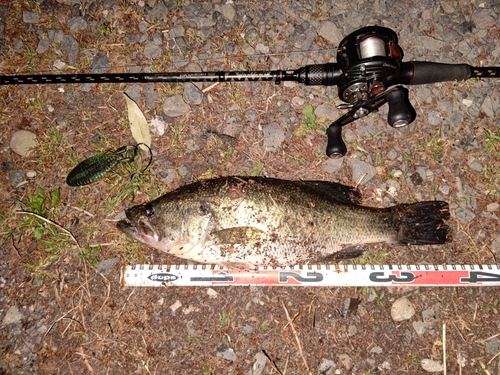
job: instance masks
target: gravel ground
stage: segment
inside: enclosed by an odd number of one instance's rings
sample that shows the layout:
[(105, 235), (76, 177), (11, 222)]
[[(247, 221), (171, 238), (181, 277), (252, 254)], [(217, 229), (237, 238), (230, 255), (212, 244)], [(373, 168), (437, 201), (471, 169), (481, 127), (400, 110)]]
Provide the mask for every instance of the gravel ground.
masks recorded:
[[(387, 107), (343, 128), (349, 153), (342, 159), (328, 159), (325, 154), (326, 140), (323, 128), (297, 133), (306, 121), (303, 110), (311, 104), (318, 124), (339, 118), (337, 88), (256, 82), (210, 84), (91, 84), (0, 86), (1, 203), (0, 228), (3, 261), (0, 267), (0, 374), (357, 374), (500, 374), (500, 321), (498, 317), (499, 288), (488, 287), (434, 288), (347, 288), (249, 287), (132, 289), (119, 285), (119, 266), (128, 263), (180, 263), (175, 259), (134, 243), (116, 230), (114, 222), (126, 208), (203, 177), (250, 174), (288, 179), (310, 179), (336, 181), (359, 188), (367, 205), (379, 207), (416, 200), (438, 199), (450, 202), (453, 242), (442, 246), (396, 247), (384, 244), (372, 246), (357, 264), (500, 264), (499, 202), (500, 192), (500, 82), (486, 79), (409, 87), (409, 96), (418, 118), (402, 130), (386, 125)], [(499, 1), (331, 1), (201, 2), (158, 0), (116, 1), (27, 0), (0, 4), (0, 74), (55, 72), (149, 72), (293, 69), (309, 64), (335, 62), (336, 48), (343, 37), (365, 25), (391, 27), (398, 35), (405, 59), (486, 66), (500, 66)], [(65, 185), (66, 174), (81, 160), (104, 150), (135, 143), (130, 131), (123, 91), (138, 103), (150, 124), (154, 165), (131, 181), (125, 169), (87, 187), (75, 188)], [(21, 209), (36, 212), (53, 222), (14, 212)]]

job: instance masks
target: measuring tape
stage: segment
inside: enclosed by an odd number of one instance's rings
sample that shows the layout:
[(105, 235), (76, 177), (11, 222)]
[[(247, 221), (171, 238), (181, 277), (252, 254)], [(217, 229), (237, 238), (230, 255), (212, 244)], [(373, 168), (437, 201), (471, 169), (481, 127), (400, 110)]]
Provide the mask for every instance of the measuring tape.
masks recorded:
[(185, 286), (222, 286), (226, 285), (245, 286), (255, 285), (274, 286), (332, 286), (343, 287), (394, 286), (400, 285), (423, 286), (500, 286), (500, 265), (364, 265), (308, 265), (288, 267), (261, 267), (250, 270), (228, 269), (217, 266), (203, 265), (127, 265), (122, 268), (120, 277), (122, 285), (136, 287)]

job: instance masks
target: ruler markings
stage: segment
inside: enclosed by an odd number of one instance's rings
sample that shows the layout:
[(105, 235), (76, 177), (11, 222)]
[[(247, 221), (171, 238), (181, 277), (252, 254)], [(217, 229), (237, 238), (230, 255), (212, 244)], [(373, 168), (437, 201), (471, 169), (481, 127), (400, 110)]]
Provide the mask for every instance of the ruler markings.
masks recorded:
[(318, 287), (333, 286), (395, 286), (400, 285), (423, 286), (500, 286), (500, 265), (307, 265), (277, 268), (269, 267), (260, 267), (254, 270), (247, 270), (229, 269), (216, 266), (204, 265), (156, 265), (141, 264), (137, 265), (127, 265), (122, 268), (120, 277), (122, 285), (136, 287), (185, 286), (217, 286), (232, 285), (247, 286), (251, 285), (282, 286), (314, 286)]

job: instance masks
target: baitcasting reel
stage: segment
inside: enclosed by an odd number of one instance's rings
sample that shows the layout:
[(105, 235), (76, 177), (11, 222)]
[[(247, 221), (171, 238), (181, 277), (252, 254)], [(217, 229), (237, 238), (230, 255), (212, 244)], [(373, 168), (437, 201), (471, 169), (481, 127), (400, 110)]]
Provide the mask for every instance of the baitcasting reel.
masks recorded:
[(293, 81), (309, 85), (338, 86), (339, 98), (346, 103), (337, 106), (341, 109), (348, 109), (347, 113), (331, 124), (327, 130), (328, 141), (326, 153), (330, 158), (340, 158), (346, 154), (347, 149), (341, 135), (342, 127), (377, 110), (382, 105), (389, 103), (388, 119), (389, 125), (396, 128), (406, 126), (415, 119), (416, 114), (408, 99), (408, 90), (400, 85), (415, 85), (478, 78), (500, 78), (500, 67), (475, 67), (465, 64), (448, 64), (416, 61), (402, 62), (403, 54), (394, 31), (384, 27), (370, 26), (355, 31), (342, 40), (338, 48), (337, 63), (310, 65), (294, 70), (255, 71), (251, 72), (192, 72), (170, 73), (128, 73), (29, 75), (8, 75), (0, 76), (0, 85), (25, 84), (104, 83), (145, 82), (225, 82), (248, 81), (273, 81), (277, 84), (283, 81)]
[(397, 35), (390, 29), (374, 26), (360, 29), (343, 39), (338, 48), (337, 61), (342, 73), (338, 79), (339, 97), (348, 104), (342, 104), (337, 107), (341, 109), (351, 110), (330, 126), (327, 132), (328, 140), (327, 153), (329, 157), (336, 158), (342, 157), (348, 151), (341, 137), (341, 127), (376, 110), (388, 101), (389, 105), (388, 124), (396, 128), (406, 126), (414, 120), (414, 111), (407, 99), (405, 89), (399, 85), (388, 89), (391, 81), (400, 75), (403, 52), (397, 42)]

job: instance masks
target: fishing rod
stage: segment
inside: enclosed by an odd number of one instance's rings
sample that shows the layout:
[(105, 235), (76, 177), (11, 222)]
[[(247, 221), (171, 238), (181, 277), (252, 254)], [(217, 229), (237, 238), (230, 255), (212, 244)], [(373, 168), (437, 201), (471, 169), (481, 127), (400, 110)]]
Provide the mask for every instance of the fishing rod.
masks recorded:
[(224, 72), (131, 73), (11, 75), (0, 76), (0, 85), (37, 84), (98, 83), (203, 82), (273, 81), (278, 84), (287, 80), (309, 85), (337, 86), (339, 98), (344, 102), (336, 107), (349, 111), (330, 124), (326, 132), (328, 139), (326, 153), (330, 158), (342, 158), (347, 152), (347, 148), (342, 138), (342, 127), (375, 111), (387, 102), (389, 106), (387, 121), (390, 126), (397, 128), (403, 127), (414, 121), (416, 113), (409, 101), (408, 91), (403, 85), (417, 85), (451, 81), (460, 81), (472, 78), (500, 78), (500, 67), (474, 67), (467, 64), (449, 64), (417, 61), (403, 62), (403, 51), (399, 45), (396, 33), (391, 29), (369, 25), (350, 34), (341, 41), (337, 50), (337, 63), (310, 65), (294, 70), (285, 70)]

